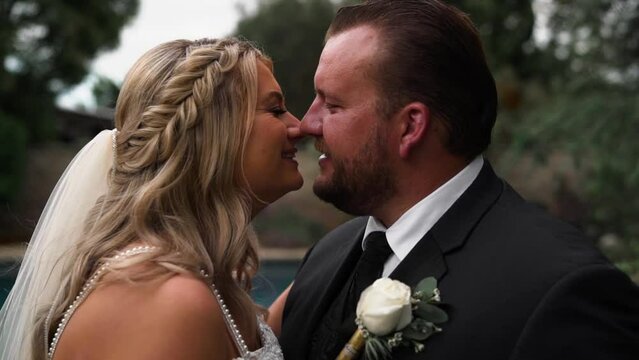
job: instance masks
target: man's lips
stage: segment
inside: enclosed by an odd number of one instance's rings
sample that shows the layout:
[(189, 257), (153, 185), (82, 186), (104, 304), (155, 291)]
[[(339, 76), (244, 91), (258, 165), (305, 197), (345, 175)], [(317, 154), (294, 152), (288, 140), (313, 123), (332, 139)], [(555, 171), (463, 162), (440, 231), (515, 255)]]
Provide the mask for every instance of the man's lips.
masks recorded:
[(320, 161), (330, 158), (330, 154), (329, 154), (328, 150), (324, 144), (319, 142), (317, 142), (314, 144), (317, 151), (321, 153), (320, 157), (319, 158)]
[(315, 149), (319, 152), (325, 154), (329, 151), (328, 150), (324, 143), (319, 141), (316, 141), (314, 144)]

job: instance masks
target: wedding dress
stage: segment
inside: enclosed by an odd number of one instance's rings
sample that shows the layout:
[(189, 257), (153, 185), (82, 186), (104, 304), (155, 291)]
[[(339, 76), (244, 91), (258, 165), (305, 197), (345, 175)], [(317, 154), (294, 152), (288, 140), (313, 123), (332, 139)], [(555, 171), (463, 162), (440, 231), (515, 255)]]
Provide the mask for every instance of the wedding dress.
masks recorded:
[[(56, 185), (48, 201), (31, 238), (15, 283), (0, 312), (0, 360), (30, 360), (34, 358), (31, 341), (31, 326), (35, 321), (38, 311), (50, 304), (62, 295), (64, 276), (63, 272), (74, 260), (67, 254), (78, 245), (82, 238), (82, 226), (90, 210), (101, 196), (107, 195), (109, 190), (108, 181), (112, 170), (115, 151), (117, 130), (105, 130), (100, 133), (85, 146), (75, 157), (69, 165)], [(252, 352), (248, 351), (231, 315), (228, 311), (221, 296), (212, 284), (211, 288), (224, 314), (225, 321), (241, 356), (234, 360), (283, 360), (282, 351), (275, 336), (263, 319), (257, 318), (263, 347)], [(49, 358), (53, 357), (57, 343), (74, 311), (92, 290), (93, 281), (105, 273), (106, 267), (99, 269), (85, 285), (75, 301), (65, 313), (53, 338), (49, 339), (46, 334), (42, 340), (43, 349), (49, 349)], [(120, 255), (129, 256), (136, 252), (150, 251), (149, 247), (138, 247), (126, 251)]]
[(220, 294), (217, 290), (214, 285), (211, 285), (212, 290), (223, 313), (225, 322), (234, 340), (236, 346), (241, 356), (233, 360), (283, 360), (283, 354), (281, 348), (277, 339), (271, 328), (267, 325), (262, 316), (257, 317), (262, 347), (252, 352), (249, 351), (237, 327)]
[[(250, 352), (237, 326), (221, 295), (212, 283), (210, 287), (222, 312), (227, 328), (232, 336), (235, 345), (241, 356), (233, 360), (283, 360), (283, 355), (277, 339), (271, 328), (265, 322), (261, 316), (257, 317), (262, 347), (257, 350)], [(105, 263), (91, 276), (78, 295), (75, 300), (68, 308), (59, 324), (49, 347), (48, 358), (52, 359), (55, 354), (58, 342), (68, 323), (75, 311), (87, 297), (94, 288), (94, 286), (106, 272), (109, 267), (109, 263)], [(139, 246), (127, 250), (117, 255), (115, 259), (121, 259), (156, 250), (153, 246)]]

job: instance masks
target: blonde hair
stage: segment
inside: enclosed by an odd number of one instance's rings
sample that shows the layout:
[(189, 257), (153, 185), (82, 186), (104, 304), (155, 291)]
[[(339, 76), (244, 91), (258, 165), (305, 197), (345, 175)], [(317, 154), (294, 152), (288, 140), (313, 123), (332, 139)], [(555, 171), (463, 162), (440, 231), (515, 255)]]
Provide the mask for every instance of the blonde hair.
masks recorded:
[[(52, 305), (51, 322), (45, 330), (45, 316), (39, 316), (34, 331), (34, 354), (45, 356), (47, 350), (42, 348), (42, 339), (45, 333), (50, 335), (91, 274), (120, 250), (135, 242), (157, 247), (158, 251), (142, 254), (110, 266), (118, 279), (141, 280), (164, 278), (177, 273), (209, 274), (228, 305), (245, 336), (257, 333), (256, 313), (261, 310), (254, 305), (248, 293), (258, 266), (255, 237), (249, 223), (251, 219), (251, 192), (242, 173), (243, 154), (251, 129), (257, 103), (257, 61), (261, 60), (270, 66), (270, 60), (250, 43), (235, 39), (212, 40), (205, 39), (197, 41), (177, 40), (157, 46), (141, 57), (127, 74), (116, 105), (117, 149), (109, 193), (97, 201), (85, 225), (85, 240), (71, 255), (75, 260), (62, 287), (60, 300)], [(160, 266), (144, 266), (143, 271), (134, 273), (118, 271), (145, 262), (151, 262)]]

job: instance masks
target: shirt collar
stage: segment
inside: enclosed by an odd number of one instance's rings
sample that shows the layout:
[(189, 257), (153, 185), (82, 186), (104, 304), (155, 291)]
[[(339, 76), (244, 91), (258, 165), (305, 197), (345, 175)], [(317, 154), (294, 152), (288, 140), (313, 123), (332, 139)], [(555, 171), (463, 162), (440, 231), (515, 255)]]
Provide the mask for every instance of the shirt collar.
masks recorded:
[(483, 157), (479, 155), (469, 164), (452, 178), (417, 203), (407, 211), (393, 224), (388, 229), (378, 220), (373, 217), (369, 217), (362, 242), (362, 248), (365, 248), (365, 238), (373, 231), (385, 231), (389, 245), (400, 261), (404, 259), (412, 249), (467, 189), (477, 177), (484, 163)]

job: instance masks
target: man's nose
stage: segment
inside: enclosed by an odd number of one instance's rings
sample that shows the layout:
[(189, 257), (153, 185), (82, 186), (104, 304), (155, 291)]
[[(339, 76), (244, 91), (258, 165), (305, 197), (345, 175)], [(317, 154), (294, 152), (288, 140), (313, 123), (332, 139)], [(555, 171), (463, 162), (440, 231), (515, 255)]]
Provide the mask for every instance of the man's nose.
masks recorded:
[(320, 102), (317, 97), (316, 97), (304, 116), (301, 123), (300, 130), (303, 135), (318, 136), (322, 136), (322, 121), (321, 106)]

